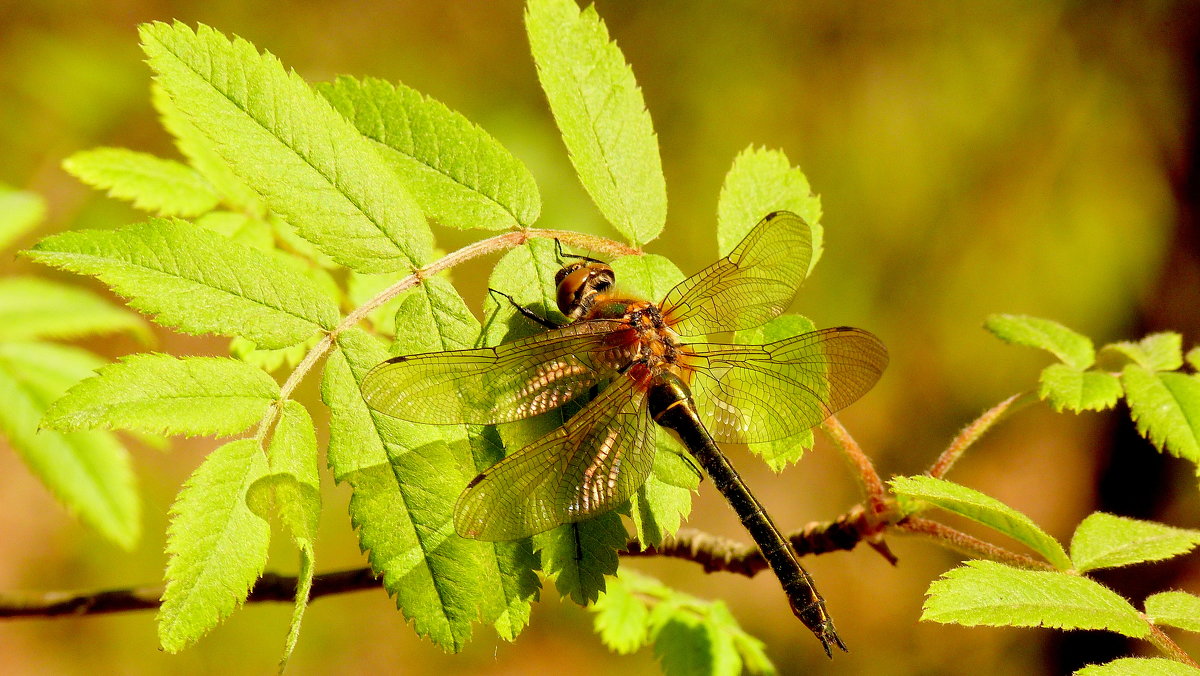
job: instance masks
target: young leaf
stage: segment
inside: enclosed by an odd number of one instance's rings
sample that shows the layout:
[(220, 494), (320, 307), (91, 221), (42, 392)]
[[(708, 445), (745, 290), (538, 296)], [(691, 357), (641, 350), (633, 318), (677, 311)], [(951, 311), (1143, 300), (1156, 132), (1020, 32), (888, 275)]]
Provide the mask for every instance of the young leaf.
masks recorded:
[(623, 655), (631, 654), (641, 649), (649, 640), (649, 607), (636, 593), (624, 572), (608, 581), (605, 591), (589, 609), (594, 615), (594, 626), (602, 641), (608, 649)]
[(1080, 370), (1090, 367), (1095, 362), (1095, 352), (1092, 340), (1054, 321), (1022, 315), (995, 314), (989, 316), (985, 322), (985, 328), (1005, 342), (1047, 350), (1052, 353), (1068, 366)]
[(240, 439), (218, 447), (188, 479), (171, 509), (173, 517), (168, 533), (167, 551), (170, 557), (166, 572), (167, 584), (157, 619), (160, 644), (167, 652), (178, 652), (208, 632), (241, 605), (265, 566), (270, 535), (269, 524), (249, 508), (246, 491), (269, 469), (262, 451), (255, 439)]
[(815, 267), (823, 251), (823, 228), (820, 224), (822, 213), (820, 197), (812, 193), (807, 179), (799, 167), (793, 167), (783, 151), (748, 146), (736, 157), (724, 180), (719, 199), (717, 233), (718, 251), (721, 256), (728, 254), (763, 217), (774, 211), (785, 210), (795, 213), (812, 227), (812, 254), (809, 271)]
[(210, 139), (237, 175), (261, 195), (269, 207), (295, 226), (301, 234), (338, 262), (361, 272), (378, 272), (411, 268), (427, 261), (431, 251), (431, 235), (419, 209), (395, 174), (354, 127), (293, 72), (289, 74), (274, 56), (240, 39), (231, 40), (205, 25), (194, 30), (183, 24), (150, 23), (140, 26), (142, 45), (160, 83), (189, 122)]
[(109, 196), (131, 201), (135, 208), (156, 213), (162, 216), (195, 216), (209, 211), (216, 207), (220, 198), (211, 185), (197, 172), (184, 164), (152, 155), (121, 148), (97, 148), (92, 150), (78, 152), (65, 160), (63, 166), (66, 171), (90, 186), (107, 191)]
[(36, 193), (14, 190), (0, 183), (0, 250), (4, 250), (14, 241), (39, 223), (45, 215), (45, 204), (43, 199)]
[(714, 645), (714, 635), (709, 632), (700, 619), (686, 613), (674, 613), (667, 616), (655, 633), (654, 652), (661, 665), (663, 673), (667, 676), (688, 676), (694, 674), (707, 674), (718, 673), (714, 667), (718, 657), (719, 646)]
[(459, 651), (471, 636), (471, 622), (479, 616), (484, 574), (477, 562), (481, 544), (456, 537), (453, 526), (453, 504), (469, 479), (436, 428), (404, 422), (369, 409), (361, 396), (360, 383), (368, 371), (389, 357), (382, 344), (357, 328), (338, 335), (338, 348), (327, 358), (322, 385), (322, 399), (330, 409), (329, 461), (338, 482), (349, 482), (353, 490), (350, 505), (351, 517), (373, 569), (383, 576), (384, 585), (420, 635), (427, 636), (446, 650)]
[(890, 481), (893, 491), (899, 496), (927, 503), (986, 525), (1023, 543), (1042, 555), (1049, 563), (1062, 570), (1071, 569), (1071, 562), (1060, 544), (1036, 525), (1028, 517), (999, 501), (975, 490), (949, 481), (926, 476), (895, 477)]
[(362, 80), (341, 76), (334, 83), (317, 85), (317, 90), (365, 136), (377, 142), (382, 155), (404, 182), (423, 211), (441, 224), (462, 229), (509, 229), (534, 225), (540, 212), (540, 198), (536, 184), (528, 169), (489, 134), (460, 114), (406, 86), (372, 78)]
[(1200, 676), (1200, 669), (1167, 658), (1136, 658), (1130, 657), (1117, 659), (1107, 663), (1086, 666), (1074, 672), (1072, 676)]
[(656, 135), (634, 76), (615, 43), (610, 41), (606, 27), (592, 6), (581, 12), (573, 0), (530, 0), (527, 5), (526, 26), (540, 81), (579, 178), (607, 220), (630, 242), (639, 246), (657, 237), (665, 223), (667, 201)]
[(136, 314), (110, 304), (87, 290), (31, 277), (10, 277), (0, 279), (0, 340), (15, 341), (46, 338), (67, 340), (89, 335), (128, 332), (145, 344), (153, 338), (143, 321)]
[(615, 574), (618, 566), (618, 553), (627, 543), (628, 535), (618, 513), (612, 511), (585, 521), (563, 525), (533, 537), (534, 547), (540, 553), (543, 571), (554, 579), (556, 587), (561, 596), (570, 598), (581, 606), (593, 602), (605, 589), (605, 576)]
[(1126, 367), (1121, 376), (1128, 404), (1140, 434), (1148, 439), (1161, 451), (1196, 462), (1200, 462), (1200, 379), (1194, 376), (1175, 373), (1154, 373), (1140, 366), (1131, 364)]
[(740, 673), (743, 667), (751, 674), (775, 675), (776, 671), (774, 666), (766, 655), (764, 642), (746, 633), (740, 626), (726, 604), (719, 601), (709, 603), (707, 617), (711, 632), (723, 637), (728, 637), (731, 646), (736, 655), (737, 660), (729, 659), (727, 663), (738, 668), (732, 673)]
[(967, 626), (1038, 626), (1063, 629), (1108, 630), (1136, 638), (1144, 637), (1150, 630), (1136, 610), (1123, 598), (1089, 578), (1057, 572), (1023, 570), (988, 561), (973, 560), (947, 572), (929, 587), (921, 619), (944, 623), (955, 623)]
[(297, 589), (288, 634), (286, 638), (284, 651), (279, 663), (279, 673), (283, 674), (298, 641), (300, 629), (305, 611), (309, 602), (312, 584), (315, 573), (314, 553), (312, 543), (305, 541), (300, 544), (300, 564), (297, 582)]
[(1200, 632), (1200, 597), (1180, 591), (1168, 591), (1152, 595), (1145, 600), (1146, 613), (1155, 624), (1172, 626), (1195, 632)]
[(1188, 351), (1185, 357), (1188, 364), (1195, 370), (1200, 371), (1200, 346), (1197, 346)]
[(265, 348), (282, 348), (304, 340), (321, 329), (333, 329), (339, 318), (337, 304), (320, 292), (313, 283), (261, 252), (182, 222), (156, 219), (112, 231), (90, 230), (66, 232), (44, 239), (25, 255), (47, 265), (97, 277), (109, 284), (115, 292), (129, 298), (132, 307), (154, 316), (156, 322), (193, 334), (209, 333), (242, 336)]
[(261, 251), (271, 251), (275, 248), (272, 231), (269, 224), (262, 219), (251, 217), (245, 214), (225, 211), (212, 211), (193, 221), (196, 226), (218, 233), (227, 238)]
[(1183, 365), (1182, 344), (1182, 336), (1174, 332), (1162, 332), (1149, 335), (1136, 343), (1125, 341), (1106, 345), (1104, 349), (1114, 351), (1125, 356), (1135, 363), (1150, 371), (1175, 371)]
[(97, 375), (79, 383), (51, 405), (43, 419), (43, 425), (64, 431), (104, 428), (140, 431), (149, 433), (195, 435), (232, 435), (243, 431), (261, 419), (266, 409), (279, 395), (279, 387), (273, 379), (258, 369), (234, 359), (203, 357), (178, 358), (163, 354), (135, 354), (99, 369)]
[(140, 530), (140, 511), (134, 476), (128, 453), (110, 433), (92, 432), (64, 434), (53, 431), (38, 431), (38, 424), (48, 404), (62, 395), (70, 385), (105, 362), (80, 348), (43, 343), (0, 343), (0, 431), (29, 468), (60, 502), (106, 538), (126, 549), (131, 549), (138, 541)]
[(1200, 531), (1175, 528), (1152, 522), (1138, 520), (1097, 512), (1088, 516), (1077, 528), (1070, 544), (1071, 558), (1076, 570), (1083, 572), (1101, 568), (1109, 568), (1165, 559), (1185, 554), (1200, 544)]
[(1115, 406), (1123, 391), (1119, 379), (1109, 373), (1094, 371), (1080, 371), (1060, 362), (1044, 368), (1040, 376), (1039, 397), (1050, 402), (1056, 411), (1069, 410), (1075, 412), (1086, 410), (1104, 410)]

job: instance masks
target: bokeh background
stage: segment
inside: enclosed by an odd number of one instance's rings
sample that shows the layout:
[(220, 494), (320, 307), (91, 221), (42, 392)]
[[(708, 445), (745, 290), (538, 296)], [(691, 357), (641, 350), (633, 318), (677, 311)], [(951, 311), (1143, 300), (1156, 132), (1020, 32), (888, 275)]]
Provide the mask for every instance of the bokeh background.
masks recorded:
[[(717, 190), (735, 154), (750, 143), (783, 149), (823, 197), (827, 251), (796, 307), (822, 326), (846, 324), (870, 328), (888, 343), (893, 363), (880, 386), (841, 417), (886, 474), (920, 473), (961, 425), (998, 400), (1032, 386), (1047, 356), (999, 343), (980, 328), (987, 313), (1012, 311), (1054, 318), (1103, 342), (1165, 329), (1181, 330), (1189, 347), (1200, 338), (1196, 147), (1200, 5), (1188, 1), (901, 3), (727, 1), (631, 3), (596, 3), (642, 85), (661, 143), (670, 201), (668, 229), (648, 250), (669, 255), (688, 273), (714, 260)], [(524, 37), (520, 2), (232, 2), (5, 0), (0, 3), (0, 181), (46, 195), (51, 212), (38, 236), (69, 227), (110, 227), (142, 219), (135, 211), (86, 188), (61, 171), (64, 156), (101, 144), (176, 156), (154, 116), (135, 26), (150, 19), (204, 22), (269, 50), (312, 82), (344, 73), (403, 81), (458, 109), (491, 132), (531, 167), (543, 193), (543, 226), (611, 234), (576, 181), (540, 91)], [(922, 540), (891, 539), (901, 563), (894, 568), (865, 547), (808, 561), (851, 652), (827, 662), (809, 633), (791, 617), (773, 579), (704, 574), (685, 562), (637, 560), (628, 564), (705, 598), (724, 598), (785, 674), (1063, 674), (1084, 663), (1148, 649), (1107, 634), (943, 626), (918, 622), (925, 586), (959, 558)], [(1064, 542), (1082, 517), (1097, 509), (1198, 528), (1200, 512), (1192, 466), (1154, 453), (1117, 414), (1060, 415), (1040, 405), (1025, 410), (982, 441), (950, 475), (1023, 510)], [(526, 674), (558, 669), (580, 674), (657, 673), (650, 650), (628, 658), (609, 654), (590, 631), (591, 616), (549, 590), (520, 641), (507, 645), (482, 627), (463, 655), (449, 656), (415, 636), (381, 591), (317, 600), (307, 614), (291, 673)], [(153, 583), (161, 578), (166, 512), (179, 485), (212, 444), (191, 440), (166, 452), (136, 447), (145, 516), (142, 546), (127, 554), (90, 533), (64, 514), (8, 449), (0, 448), (0, 590), (91, 589)], [(260, 605), (245, 609), (192, 649), (174, 657), (157, 651), (152, 613), (0, 624), (0, 671), (7, 674), (268, 673), (282, 650), (289, 607)], [(796, 467), (777, 477), (742, 451), (733, 459), (782, 525), (832, 518), (859, 500), (854, 480), (824, 440)], [(326, 479), (318, 567), (329, 570), (364, 564), (345, 516), (348, 491)], [(1200, 593), (1200, 561), (1194, 556), (1103, 579), (1134, 599), (1171, 587)], [(737, 519), (706, 484), (689, 525), (739, 538)], [(159, 332), (156, 349), (179, 354), (221, 353), (226, 343)], [(477, 308), (492, 260), (455, 271), (460, 292)], [(109, 357), (143, 349), (125, 338), (85, 343)], [(4, 253), (0, 273), (50, 274)], [(439, 231), (445, 249), (468, 243), (474, 234)], [(294, 571), (293, 557), (280, 546), (269, 567)], [(1200, 641), (1184, 635), (1180, 643), (1197, 655)]]

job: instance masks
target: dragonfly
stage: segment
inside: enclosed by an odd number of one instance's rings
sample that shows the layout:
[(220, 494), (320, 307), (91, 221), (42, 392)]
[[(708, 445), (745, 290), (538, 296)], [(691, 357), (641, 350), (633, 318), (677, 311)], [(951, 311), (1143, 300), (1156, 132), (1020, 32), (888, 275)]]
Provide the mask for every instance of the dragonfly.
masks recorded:
[(813, 250), (811, 226), (795, 213), (779, 210), (764, 217), (728, 255), (672, 288), (658, 304), (616, 292), (613, 268), (598, 259), (579, 256), (556, 272), (556, 302), (567, 322), (560, 326), (519, 305), (520, 311), (554, 328), (498, 346), (399, 356), (374, 367), (362, 381), (363, 398), (374, 410), (416, 423), (496, 425), (529, 418), (595, 395), (565, 423), (476, 475), (454, 505), (454, 526), (459, 536), (487, 541), (515, 540), (597, 516), (623, 505), (649, 477), (656, 452), (655, 425), (665, 428), (677, 437), (735, 511), (780, 582), (793, 613), (817, 636), (829, 656), (832, 644), (846, 651), (819, 592), (790, 544), (717, 445), (777, 441), (808, 430), (867, 393), (880, 378), (888, 362), (887, 348), (866, 330), (844, 327), (817, 330), (763, 345), (704, 343), (706, 335), (759, 327), (787, 309), (808, 273)]

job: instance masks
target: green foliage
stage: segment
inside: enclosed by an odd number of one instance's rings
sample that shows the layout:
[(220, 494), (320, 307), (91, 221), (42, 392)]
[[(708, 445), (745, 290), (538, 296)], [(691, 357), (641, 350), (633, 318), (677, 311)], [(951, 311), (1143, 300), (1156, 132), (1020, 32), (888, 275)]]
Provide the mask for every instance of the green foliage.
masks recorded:
[(1021, 570), (990, 561), (973, 560), (948, 572), (930, 585), (922, 616), (923, 620), (974, 626), (1039, 626), (1062, 629), (1104, 629), (1137, 638), (1145, 637), (1149, 628), (1136, 609), (1114, 592), (1087, 578), (1060, 572)]
[(592, 6), (581, 12), (573, 0), (531, 0), (527, 3), (526, 26), (539, 78), (579, 178), (604, 216), (628, 241), (638, 247), (657, 237), (665, 224), (667, 201), (657, 139), (637, 82), (619, 49), (609, 38), (606, 27)]
[(129, 454), (108, 432), (85, 432), (63, 433), (48, 430), (38, 431), (39, 422), (48, 405), (63, 394), (70, 386), (104, 364), (103, 360), (81, 349), (48, 343), (0, 342), (0, 430), (28, 467), (61, 503), (109, 540), (127, 549), (135, 546), (140, 534), (140, 510)]
[(652, 644), (665, 674), (741, 674), (776, 674), (774, 666), (764, 652), (762, 643), (744, 632), (722, 601), (705, 601), (671, 589), (655, 579), (624, 569), (609, 584), (607, 590), (592, 607), (596, 630), (607, 647), (621, 654), (629, 654)]
[(318, 330), (332, 328), (337, 324), (338, 308), (308, 280), (263, 253), (179, 221), (152, 220), (113, 231), (74, 231), (51, 236), (38, 243), (27, 255), (37, 261), (74, 272), (96, 276), (110, 285), (115, 292), (127, 297), (133, 307), (151, 315), (159, 323), (187, 333), (241, 336), (257, 343), (260, 347), (283, 348), (305, 339)]
[(1152, 371), (1171, 371), (1179, 369), (1183, 365), (1182, 338), (1180, 334), (1172, 332), (1164, 332), (1150, 335), (1137, 342), (1124, 341), (1106, 345), (1103, 351), (1109, 351), (1121, 354), (1143, 368)]
[(271, 209), (297, 228), (300, 234), (339, 263), (365, 273), (403, 269), (426, 262), (430, 257), (431, 235), (418, 208), (401, 181), (360, 133), (294, 73), (288, 73), (273, 55), (259, 52), (243, 39), (230, 40), (205, 25), (194, 31), (183, 24), (152, 23), (141, 26), (142, 45), (158, 81), (184, 119), (208, 138), (236, 176), (254, 189)]
[(1200, 543), (1200, 531), (1175, 528), (1152, 522), (1143, 521), (1102, 513), (1095, 513), (1088, 516), (1077, 528), (1070, 545), (1072, 562), (1076, 570), (1083, 571), (1122, 566), (1170, 558), (1188, 553)]
[(166, 573), (167, 583), (158, 617), (158, 636), (164, 651), (178, 652), (210, 630), (242, 603), (265, 566), (270, 535), (268, 522), (252, 511), (247, 503), (247, 493), (253, 483), (268, 472), (267, 463), (255, 439), (240, 439), (215, 449), (186, 482), (171, 510), (172, 520), (168, 533), (167, 551), (170, 557)]
[(1176, 627), (1194, 632), (1200, 632), (1200, 597), (1180, 591), (1168, 591), (1152, 595), (1145, 600), (1146, 613), (1154, 624)]
[(1108, 373), (1093, 371), (1081, 371), (1061, 363), (1051, 365), (1045, 368), (1040, 377), (1039, 397), (1048, 401), (1059, 411), (1065, 409), (1076, 412), (1086, 410), (1103, 410), (1114, 407), (1123, 393), (1119, 379)]
[(1045, 350), (1051, 352), (1065, 364), (1078, 370), (1086, 369), (1095, 362), (1095, 352), (1092, 340), (1054, 321), (1021, 315), (1001, 315), (989, 315), (984, 326), (995, 335), (1006, 342)]
[[(890, 482), (895, 494), (905, 499), (938, 507), (986, 525), (1021, 542), (1040, 554), (1050, 563), (1061, 570), (1070, 570), (1071, 562), (1061, 545), (1026, 516), (997, 500), (972, 489), (944, 480), (926, 476), (898, 477)], [(917, 510), (922, 509), (919, 505), (913, 505), (908, 509)]]
[(0, 250), (4, 250), (17, 239), (37, 225), (45, 215), (45, 204), (41, 197), (33, 193), (15, 190), (0, 183)]
[(812, 227), (812, 255), (809, 270), (813, 269), (823, 253), (823, 229), (820, 224), (822, 214), (820, 197), (812, 193), (807, 178), (799, 168), (793, 166), (782, 151), (749, 146), (739, 154), (725, 177), (719, 198), (717, 233), (719, 255), (726, 255), (735, 247), (763, 216), (776, 210), (788, 210), (800, 216)]
[(318, 85), (317, 90), (367, 138), (376, 141), (381, 152), (427, 216), (445, 225), (462, 229), (476, 228), (494, 230), (534, 225), (540, 213), (540, 198), (536, 183), (526, 167), (485, 131), (445, 105), (410, 88), (371, 78), (360, 81), (343, 75), (333, 83)]
[(162, 216), (196, 216), (212, 210), (218, 203), (220, 198), (211, 185), (195, 170), (178, 162), (122, 148), (98, 148), (77, 153), (66, 159), (63, 166), (68, 172), (90, 186), (107, 191), (110, 196), (131, 201), (136, 208), (157, 213)]
[(261, 419), (267, 408), (280, 394), (276, 382), (258, 369), (237, 360), (205, 357), (178, 358), (160, 354), (137, 354), (99, 369), (97, 375), (77, 384), (50, 406), (43, 420), (45, 426), (65, 431), (101, 428), (131, 430), (151, 433), (197, 435), (230, 435), (242, 432)]
[(1074, 676), (1200, 676), (1200, 669), (1176, 661), (1163, 658), (1122, 658), (1104, 664), (1087, 666), (1074, 672)]
[(1130, 410), (1139, 432), (1161, 450), (1200, 464), (1200, 380), (1195, 376), (1176, 373), (1155, 373), (1141, 366), (1127, 365), (1121, 376)]
[(43, 339), (69, 340), (97, 334), (130, 333), (144, 343), (150, 342), (151, 335), (146, 326), (135, 314), (114, 306), (88, 291), (45, 280), (28, 277), (10, 277), (0, 279), (0, 341), (19, 341)]

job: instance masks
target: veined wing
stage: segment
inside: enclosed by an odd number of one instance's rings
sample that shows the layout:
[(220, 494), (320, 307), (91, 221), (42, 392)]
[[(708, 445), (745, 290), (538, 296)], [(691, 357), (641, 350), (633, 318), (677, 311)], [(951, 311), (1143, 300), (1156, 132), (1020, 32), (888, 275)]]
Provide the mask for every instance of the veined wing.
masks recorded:
[(624, 352), (620, 346), (622, 331), (632, 331), (626, 323), (613, 320), (594, 320), (575, 324), (494, 347), (408, 355), (388, 360), (368, 373), (362, 384), (362, 394), (368, 405), (381, 412), (409, 421), (433, 424), (497, 424), (527, 418), (560, 406), (614, 373), (623, 364)]
[(608, 511), (625, 501), (647, 480), (655, 456), (654, 425), (645, 407), (645, 391), (632, 377), (618, 377), (599, 396), (559, 428), (482, 472), (470, 483), (455, 505), (455, 529), (461, 536), (489, 541), (518, 539), (551, 529), (561, 524), (581, 521)]
[(860, 329), (841, 327), (811, 332), (765, 345), (687, 344), (684, 348), (683, 370), (691, 385), (698, 412), (715, 440), (728, 443), (756, 443), (781, 439), (817, 425), (835, 412), (857, 400), (877, 382), (888, 362), (887, 349), (875, 335)]
[(808, 272), (812, 253), (812, 234), (810, 226), (800, 217), (790, 212), (776, 211), (763, 218), (727, 256), (680, 283), (669, 292), (661, 305), (666, 323), (681, 336), (692, 336), (751, 328), (762, 324), (777, 316), (788, 307)]

